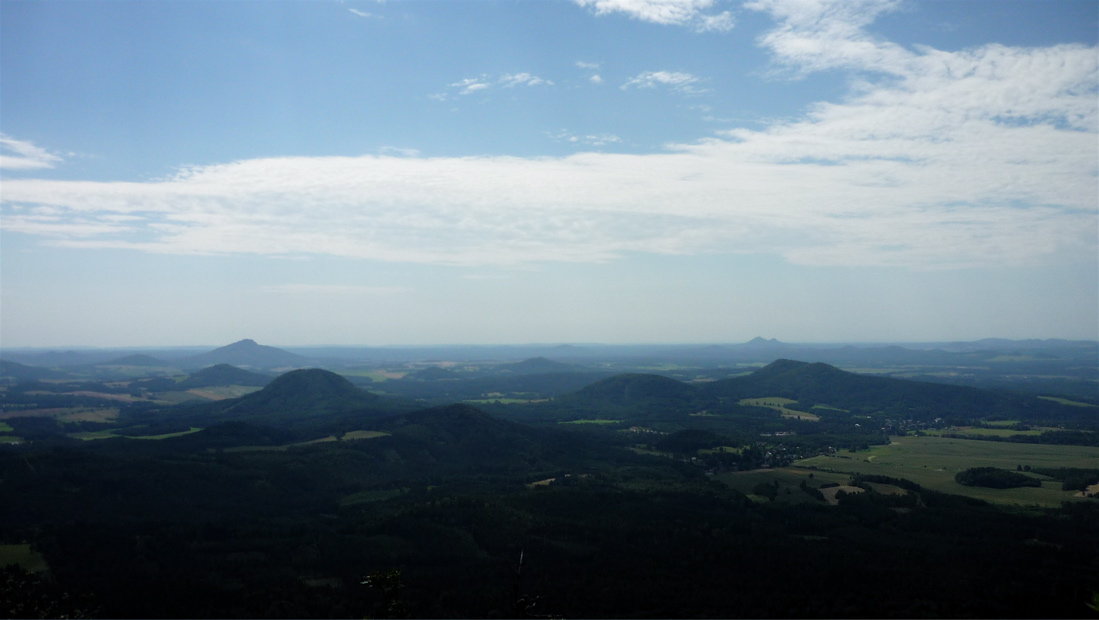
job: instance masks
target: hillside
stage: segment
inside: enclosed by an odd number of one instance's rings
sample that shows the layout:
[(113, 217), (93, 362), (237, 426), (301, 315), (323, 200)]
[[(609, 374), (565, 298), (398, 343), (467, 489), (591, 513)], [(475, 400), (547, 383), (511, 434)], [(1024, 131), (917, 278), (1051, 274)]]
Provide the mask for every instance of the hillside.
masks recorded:
[(19, 381), (35, 381), (47, 379), (61, 379), (70, 377), (66, 373), (36, 366), (26, 365), (15, 362), (4, 360), (0, 360), (0, 378), (7, 379), (13, 379)]
[(276, 378), (260, 391), (245, 396), (225, 412), (261, 412), (268, 415), (289, 414), (307, 415), (335, 411), (342, 411), (364, 407), (375, 402), (379, 397), (356, 387), (348, 380), (334, 373), (320, 369), (302, 369), (289, 372)]
[(844, 371), (824, 363), (810, 363), (781, 359), (747, 376), (716, 381), (700, 388), (700, 393), (710, 398), (739, 399), (772, 396), (792, 399), (807, 404), (822, 404), (870, 414), (879, 413), (916, 419), (953, 418), (967, 419), (982, 416), (1018, 416), (1024, 419), (1049, 415), (1057, 416), (1061, 410), (1047, 402), (1034, 397), (996, 392), (976, 388), (864, 375)]
[(249, 338), (199, 355), (184, 358), (181, 363), (188, 367), (202, 367), (219, 364), (229, 364), (240, 367), (247, 367), (267, 369), (305, 366), (308, 361), (305, 357), (274, 347), (259, 344)]
[(697, 395), (692, 387), (679, 381), (658, 375), (644, 374), (624, 374), (601, 380), (582, 389), (575, 396), (581, 400), (604, 401), (619, 405), (625, 405), (653, 401), (689, 401)]
[(556, 361), (543, 357), (535, 357), (518, 362), (509, 364), (502, 364), (496, 368), (496, 371), (518, 375), (526, 375), (575, 372), (582, 370), (581, 366)]
[(239, 385), (244, 386), (265, 386), (272, 382), (272, 376), (255, 373), (227, 364), (217, 364), (192, 373), (189, 377), (178, 384), (179, 389), (186, 389), (217, 386)]
[(133, 354), (97, 363), (93, 365), (98, 366), (126, 366), (149, 367), (161, 367), (170, 366), (173, 364), (145, 354)]
[(412, 404), (385, 399), (356, 387), (344, 377), (322, 369), (301, 369), (286, 373), (274, 379), (262, 389), (239, 398), (192, 406), (186, 409), (169, 413), (172, 419), (197, 426), (205, 426), (225, 422), (245, 422), (278, 428), (320, 432), (332, 429), (345, 421), (364, 417), (369, 418), (409, 409)]

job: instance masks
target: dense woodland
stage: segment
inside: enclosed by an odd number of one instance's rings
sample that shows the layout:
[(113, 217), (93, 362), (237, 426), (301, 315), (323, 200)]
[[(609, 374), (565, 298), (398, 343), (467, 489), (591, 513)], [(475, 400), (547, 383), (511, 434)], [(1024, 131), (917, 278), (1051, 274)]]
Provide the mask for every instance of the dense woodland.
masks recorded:
[[(1065, 446), (1093, 446), (1099, 421), (1089, 402), (1067, 404), (1032, 394), (853, 374), (826, 364), (780, 360), (752, 371), (697, 370), (693, 382), (653, 373), (623, 372), (536, 359), (475, 373), (428, 365), (380, 384), (316, 368), (280, 373), (216, 364), (175, 376), (140, 375), (114, 380), (9, 375), (3, 394), (5, 434), (22, 440), (0, 445), (0, 545), (29, 544), (49, 565), (38, 573), (8, 566), (0, 576), (0, 616), (15, 617), (1086, 617), (1099, 591), (1099, 500), (1084, 498), (1053, 507), (1002, 505), (932, 490), (909, 480), (866, 475), (835, 482), (822, 470), (794, 487), (762, 484), (748, 493), (733, 489), (726, 476), (780, 468), (820, 453), (857, 455), (873, 446), (958, 424), (980, 427), (1013, 420), (1021, 434)], [(1067, 493), (1099, 482), (1096, 468), (970, 468), (961, 483), (987, 486), (1057, 482)], [(219, 386), (250, 386), (245, 396), (174, 404), (156, 395)], [(17, 413), (102, 406), (109, 395), (118, 415), (107, 422)], [(85, 441), (74, 437), (105, 429), (111, 437)]]

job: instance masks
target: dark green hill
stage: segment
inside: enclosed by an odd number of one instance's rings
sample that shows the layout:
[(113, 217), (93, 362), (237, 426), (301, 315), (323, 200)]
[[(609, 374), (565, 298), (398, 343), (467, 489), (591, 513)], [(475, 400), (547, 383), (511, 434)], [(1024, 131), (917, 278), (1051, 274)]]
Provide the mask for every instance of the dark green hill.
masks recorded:
[(244, 386), (265, 386), (272, 382), (273, 377), (252, 372), (227, 364), (218, 364), (203, 369), (191, 374), (188, 378), (178, 384), (179, 389), (186, 389), (215, 386), (239, 385)]
[(598, 381), (580, 390), (575, 396), (583, 400), (603, 401), (619, 405), (624, 405), (652, 401), (689, 401), (695, 397), (695, 390), (689, 385), (673, 379), (658, 375), (644, 374), (622, 374)]
[(297, 367), (306, 365), (307, 358), (278, 348), (257, 344), (254, 340), (245, 339), (200, 355), (190, 357), (180, 361), (187, 367), (202, 367), (222, 363), (255, 368), (274, 368)]
[(526, 441), (531, 430), (527, 427), (495, 418), (475, 407), (464, 404), (453, 404), (445, 406), (416, 411), (389, 418), (372, 426), (378, 430), (384, 430), (393, 434), (407, 436), (435, 443), (452, 444), (483, 444), (487, 446), (501, 442)]
[(378, 396), (355, 387), (349, 380), (337, 374), (321, 369), (300, 369), (283, 374), (272, 381), (262, 390), (242, 397), (239, 402), (225, 412), (261, 412), (272, 415), (281, 414), (299, 414), (306, 415), (336, 411), (344, 411), (368, 406), (378, 400)]
[(0, 378), (9, 379), (13, 379), (19, 381), (35, 381), (47, 379), (58, 379), (69, 378), (68, 374), (62, 372), (40, 367), (26, 365), (10, 361), (0, 360)]
[(805, 404), (823, 404), (869, 414), (879, 413), (906, 418), (921, 419), (947, 418), (968, 419), (990, 416), (1018, 416), (1025, 419), (1059, 414), (1051, 403), (1033, 397), (989, 391), (971, 387), (939, 384), (850, 373), (823, 363), (808, 363), (781, 359), (749, 375), (713, 382), (702, 387), (699, 392), (709, 398), (737, 399), (773, 396), (793, 399)]
[(447, 469), (456, 471), (476, 466), (484, 471), (511, 472), (543, 467), (556, 462), (556, 468), (567, 462), (578, 462), (592, 451), (591, 441), (560, 429), (535, 428), (524, 424), (499, 419), (467, 404), (454, 404), (401, 414), (368, 423), (369, 428), (386, 432), (392, 435), (371, 440), (367, 447), (376, 450), (392, 450), (405, 465), (425, 466), (435, 470)]
[(432, 366), (408, 374), (403, 379), (407, 379), (425, 381), (431, 381), (453, 379), (460, 379), (461, 375), (448, 369), (436, 366)]

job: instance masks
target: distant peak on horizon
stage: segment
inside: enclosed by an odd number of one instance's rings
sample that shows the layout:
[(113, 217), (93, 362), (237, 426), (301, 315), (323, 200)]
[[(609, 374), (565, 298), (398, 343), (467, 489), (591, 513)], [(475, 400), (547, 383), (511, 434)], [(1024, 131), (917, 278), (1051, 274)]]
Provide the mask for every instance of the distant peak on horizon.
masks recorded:
[(246, 338), (233, 343), (226, 346), (250, 345), (259, 345), (254, 339)]
[(768, 339), (758, 336), (743, 344), (742, 346), (752, 346), (756, 347), (761, 346), (784, 346), (787, 344), (774, 338)]

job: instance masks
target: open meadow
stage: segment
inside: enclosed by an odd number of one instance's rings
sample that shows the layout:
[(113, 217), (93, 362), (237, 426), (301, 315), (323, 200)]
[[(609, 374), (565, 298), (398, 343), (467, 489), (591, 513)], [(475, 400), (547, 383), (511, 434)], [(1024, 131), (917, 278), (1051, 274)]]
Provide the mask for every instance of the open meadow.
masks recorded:
[(1061, 482), (1034, 474), (1028, 474), (1042, 481), (1042, 486), (1007, 489), (997, 489), (963, 486), (954, 480), (958, 472), (975, 467), (993, 467), (1015, 471), (1018, 467), (1043, 468), (1096, 468), (1099, 463), (1099, 447), (1014, 443), (925, 436), (896, 437), (892, 443), (856, 453), (841, 452), (831, 456), (817, 456), (794, 462), (794, 466), (846, 474), (874, 474), (910, 480), (932, 490), (972, 497), (999, 504), (1058, 506), (1064, 501), (1074, 498), (1075, 493), (1061, 490)]

